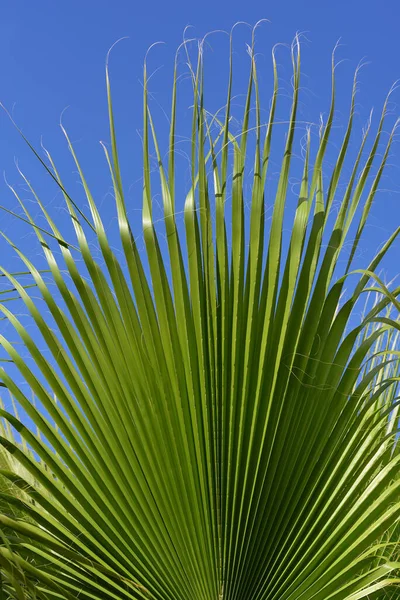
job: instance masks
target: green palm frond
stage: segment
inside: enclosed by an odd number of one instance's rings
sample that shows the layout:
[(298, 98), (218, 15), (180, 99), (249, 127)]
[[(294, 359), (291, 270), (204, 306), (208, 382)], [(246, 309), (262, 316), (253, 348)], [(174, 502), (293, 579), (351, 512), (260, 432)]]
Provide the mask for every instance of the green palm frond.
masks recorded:
[[(399, 394), (399, 287), (386, 286), (376, 272), (400, 232), (398, 227), (363, 271), (351, 269), (392, 144), (396, 124), (380, 152), (387, 111), (386, 101), (374, 138), (367, 126), (347, 179), (343, 176), (353, 128), (356, 80), (351, 94), (349, 120), (333, 167), (324, 166), (335, 114), (335, 66), (333, 61), (331, 107), (317, 140), (307, 131), (299, 196), (287, 245), (284, 238), (289, 180), (296, 140), (300, 86), (300, 45), (297, 37), (292, 47), (293, 96), (271, 219), (267, 225), (265, 188), (270, 176), (270, 156), (277, 136), (276, 112), (279, 105), (278, 70), (273, 52), (274, 90), (266, 127), (262, 123), (253, 35), (247, 95), (239, 133), (231, 122), (233, 65), (232, 52), (225, 114), (210, 115), (206, 108), (201, 44), (196, 65), (190, 64), (193, 87), (193, 113), (191, 141), (191, 181), (182, 207), (180, 173), (176, 173), (177, 69), (175, 65), (167, 165), (163, 159), (149, 105), (146, 64), (144, 73), (143, 190), (142, 217), (146, 257), (140, 252), (131, 227), (119, 162), (108, 71), (107, 82), (111, 151), (104, 147), (113, 185), (123, 259), (116, 254), (68, 134), (63, 130), (81, 179), (90, 212), (89, 218), (71, 197), (49, 152), (45, 160), (30, 146), (62, 193), (76, 238), (66, 240), (29, 181), (25, 178), (48, 225), (40, 228), (14, 192), (41, 245), (50, 272), (51, 286), (15, 241), (7, 238), (41, 295), (41, 305), (3, 264), (1, 271), (24, 304), (48, 352), (6, 303), (0, 309), (23, 343), (24, 354), (2, 334), (0, 342), (12, 363), (2, 363), (0, 378), (27, 415), (33, 427), (1, 408), (0, 415), (22, 438), (25, 448), (3, 434), (0, 443), (30, 476), (25, 478), (6, 470), (1, 472), (30, 497), (31, 503), (21, 503), (30, 519), (1, 516), (5, 542), (0, 547), (0, 562), (5, 574), (21, 588), (21, 594), (35, 594), (37, 598), (208, 600), (353, 600), (397, 593), (400, 577), (397, 541), (400, 510), (399, 450), (397, 441)], [(161, 191), (167, 250), (162, 246), (153, 206), (153, 189)], [(371, 298), (360, 321), (353, 312), (368, 294)], [(34, 405), (20, 384), (21, 376), (38, 401)], [(245, 209), (245, 189), (251, 187), (250, 213)], [(93, 236), (101, 253), (101, 261), (93, 255)], [(184, 209), (184, 232), (175, 216)], [(157, 183), (151, 157), (154, 152), (157, 162)], [(356, 281), (344, 296), (344, 285)]]

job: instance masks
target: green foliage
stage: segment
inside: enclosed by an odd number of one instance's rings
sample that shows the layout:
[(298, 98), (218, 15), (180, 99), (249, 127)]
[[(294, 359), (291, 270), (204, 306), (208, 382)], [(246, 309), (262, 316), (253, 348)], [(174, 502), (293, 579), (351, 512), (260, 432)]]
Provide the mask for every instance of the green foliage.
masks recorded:
[[(387, 102), (365, 160), (364, 154), (371, 127), (365, 130), (348, 179), (344, 181), (343, 168), (352, 133), (356, 85), (354, 80), (348, 124), (333, 167), (324, 168), (335, 111), (335, 70), (333, 62), (331, 108), (317, 141), (307, 132), (301, 186), (287, 250), (282, 241), (297, 122), (300, 82), (300, 46), (297, 38), (293, 45), (293, 99), (271, 221), (266, 227), (264, 192), (275, 131), (276, 108), (279, 100), (277, 63), (273, 52), (274, 91), (266, 128), (262, 124), (253, 38), (247, 96), (240, 135), (231, 132), (232, 52), (225, 115), (210, 115), (205, 107), (202, 49), (200, 44), (197, 66), (190, 65), (193, 82), (191, 181), (184, 206), (185, 237), (177, 225), (176, 172), (177, 68), (174, 75), (168, 161), (164, 166), (148, 102), (147, 73), (144, 68), (143, 229), (147, 263), (141, 255), (130, 226), (119, 164), (108, 71), (107, 86), (112, 153), (104, 148), (113, 184), (123, 259), (116, 255), (67, 133), (63, 130), (83, 185), (90, 211), (89, 218), (67, 192), (49, 152), (44, 160), (31, 148), (61, 190), (76, 236), (73, 244), (66, 240), (26, 178), (48, 225), (39, 228), (15, 190), (15, 194), (42, 247), (51, 277), (51, 286), (29, 257), (9, 240), (41, 296), (40, 304), (4, 265), (2, 269), (44, 339), (47, 355), (8, 304), (0, 303), (0, 310), (24, 343), (24, 354), (2, 334), (0, 341), (19, 377), (4, 362), (0, 378), (38, 431), (2, 408), (0, 415), (24, 440), (24, 447), (3, 434), (0, 443), (25, 472), (0, 469), (31, 501), (15, 501), (27, 517), (4, 515), (0, 564), (14, 598), (213, 600), (355, 600), (361, 598), (396, 597), (399, 582), (398, 533), (400, 511), (399, 448), (397, 443), (399, 362), (398, 339), (399, 287), (389, 290), (376, 274), (381, 260), (396, 240), (398, 227), (364, 271), (350, 271), (390, 149), (395, 127), (380, 154)], [(157, 157), (168, 251), (162, 252), (153, 214), (151, 152)], [(367, 293), (374, 301), (366, 303), (362, 318), (355, 321), (354, 309)], [(250, 215), (245, 214), (244, 187), (251, 183)], [(95, 234), (104, 264), (95, 258), (90, 241)], [(349, 255), (344, 275), (335, 276), (338, 261)], [(351, 273), (357, 284), (343, 297), (344, 287)], [(25, 394), (21, 376), (37, 399), (35, 405)]]

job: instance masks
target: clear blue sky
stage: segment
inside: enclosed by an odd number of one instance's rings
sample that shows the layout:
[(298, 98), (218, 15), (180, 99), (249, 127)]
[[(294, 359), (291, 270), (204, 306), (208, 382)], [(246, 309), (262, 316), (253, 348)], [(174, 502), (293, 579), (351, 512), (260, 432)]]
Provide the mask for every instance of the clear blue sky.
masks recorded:
[[(157, 70), (152, 79), (153, 105), (159, 119), (163, 119), (160, 106), (168, 110), (169, 96), (164, 92), (170, 81), (173, 56), (187, 24), (194, 26), (186, 34), (200, 37), (210, 30), (219, 29), (229, 30), (236, 21), (243, 20), (253, 24), (263, 17), (271, 21), (260, 29), (257, 37), (261, 72), (265, 68), (264, 82), (270, 81), (270, 50), (276, 42), (290, 42), (297, 30), (305, 33), (303, 59), (304, 113), (308, 118), (317, 120), (319, 113), (328, 109), (331, 50), (340, 37), (342, 45), (336, 57), (345, 60), (338, 71), (339, 105), (339, 127), (345, 123), (349, 89), (354, 69), (363, 57), (371, 63), (361, 71), (355, 136), (360, 133), (372, 106), (378, 112), (389, 88), (400, 76), (398, 29), (400, 6), (399, 0), (338, 0), (334, 2), (319, 0), (278, 0), (274, 2), (203, 0), (198, 4), (185, 0), (135, 2), (130, 0), (69, 0), (65, 2), (45, 0), (15, 0), (3, 3), (0, 27), (0, 100), (12, 113), (24, 132), (35, 145), (39, 146), (41, 137), (56, 157), (72, 194), (82, 195), (58, 125), (61, 112), (69, 105), (64, 120), (84, 164), (99, 204), (110, 202), (109, 184), (99, 140), (108, 140), (104, 75), (105, 56), (110, 46), (121, 37), (129, 37), (113, 50), (111, 66), (126, 188), (136, 211), (140, 208), (141, 184), (140, 130), (142, 114), (141, 79), (142, 61), (147, 48), (154, 42), (162, 40), (167, 45), (155, 47), (150, 57), (150, 71)], [(19, 188), (24, 198), (29, 198), (20, 185), (14, 162), (15, 158), (38, 189), (46, 204), (61, 206), (61, 199), (32, 159), (5, 115), (0, 114), (0, 163), (8, 181)], [(369, 256), (400, 221), (400, 154), (398, 144), (394, 147), (391, 162), (382, 186), (386, 190), (378, 195), (363, 251)], [(227, 74), (219, 57), (227, 48), (227, 38), (216, 34), (210, 38), (207, 67), (210, 88), (224, 90), (220, 80)], [(27, 250), (32, 240), (9, 215), (2, 215), (2, 228)], [(239, 28), (235, 44), (240, 74), (244, 77), (246, 60), (245, 42), (250, 40), (248, 30)], [(283, 89), (290, 91), (290, 63), (283, 49), (279, 56)], [(13, 209), (16, 203), (0, 177), (1, 203)], [(388, 279), (399, 271), (394, 253), (386, 264)], [(393, 95), (392, 113), (400, 115), (400, 90)], [(209, 93), (210, 102), (218, 102)]]
[[(99, 140), (108, 140), (108, 132), (104, 77), (104, 64), (107, 51), (117, 39), (128, 36), (112, 53), (111, 67), (124, 179), (132, 217), (140, 230), (140, 218), (141, 176), (140, 133), (142, 114), (142, 63), (145, 52), (152, 43), (162, 40), (167, 44), (153, 49), (149, 61), (150, 72), (156, 71), (151, 81), (152, 104), (162, 132), (167, 123), (160, 108), (168, 110), (169, 95), (165, 91), (170, 83), (173, 57), (186, 25), (195, 26), (186, 34), (201, 37), (208, 31), (218, 29), (229, 30), (235, 22), (242, 20), (253, 24), (264, 17), (270, 20), (257, 34), (260, 75), (268, 108), (268, 91), (270, 87), (270, 50), (276, 42), (290, 42), (297, 31), (305, 33), (303, 60), (303, 86), (300, 118), (317, 121), (319, 113), (328, 111), (331, 51), (339, 38), (343, 41), (336, 58), (345, 60), (338, 71), (338, 134), (343, 131), (353, 72), (363, 57), (371, 63), (361, 72), (355, 133), (356, 141), (372, 107), (378, 112), (391, 85), (400, 78), (399, 41), (400, 0), (277, 0), (273, 2), (204, 0), (196, 4), (188, 0), (144, 0), (140, 3), (129, 0), (51, 0), (13, 0), (2, 4), (0, 27), (0, 101), (9, 109), (24, 132), (35, 145), (39, 147), (41, 138), (54, 155), (60, 167), (69, 191), (79, 203), (85, 201), (58, 125), (64, 107), (70, 106), (63, 119), (82, 159), (97, 202), (112, 216), (112, 198), (108, 193), (110, 184)], [(37, 188), (45, 204), (51, 204), (59, 225), (65, 218), (60, 195), (29, 154), (5, 115), (0, 113), (0, 169), (26, 200), (32, 199), (20, 181), (14, 163), (15, 159)], [(383, 190), (377, 197), (369, 227), (361, 246), (360, 266), (365, 266), (380, 244), (400, 221), (400, 152), (398, 142), (393, 149), (391, 164), (382, 183)], [(211, 37), (206, 59), (210, 108), (216, 108), (223, 103), (226, 68), (227, 37), (217, 33)], [(1, 213), (1, 227), (32, 259), (38, 252), (32, 234), (12, 217)], [(245, 82), (248, 63), (244, 49), (250, 33), (244, 28), (238, 28), (235, 46), (239, 81)], [(290, 92), (290, 62), (288, 53), (283, 48), (278, 55), (282, 89)], [(0, 241), (1, 264), (11, 269), (19, 267), (4, 241)], [(0, 176), (0, 203), (14, 210), (17, 204)], [(392, 252), (385, 264), (385, 275), (388, 280), (400, 271), (396, 252)], [(393, 96), (391, 107), (394, 115), (400, 116), (400, 89)], [(189, 97), (181, 105), (184, 116), (189, 117)]]

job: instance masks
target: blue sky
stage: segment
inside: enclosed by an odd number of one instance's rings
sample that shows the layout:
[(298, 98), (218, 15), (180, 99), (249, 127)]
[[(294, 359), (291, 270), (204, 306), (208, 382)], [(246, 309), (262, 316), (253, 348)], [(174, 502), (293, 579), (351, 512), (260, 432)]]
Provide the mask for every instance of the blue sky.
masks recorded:
[[(235, 22), (244, 20), (251, 24), (263, 18), (270, 20), (257, 33), (260, 79), (268, 107), (270, 84), (270, 54), (272, 46), (279, 42), (290, 43), (297, 30), (303, 33), (303, 72), (300, 117), (305, 121), (317, 122), (321, 112), (326, 114), (329, 104), (331, 51), (341, 37), (336, 59), (344, 61), (338, 69), (338, 141), (345, 123), (353, 72), (363, 58), (370, 63), (361, 71), (355, 128), (355, 144), (350, 151), (350, 159), (373, 106), (376, 120), (388, 89), (400, 76), (398, 33), (400, 6), (398, 0), (336, 1), (298, 0), (231, 2), (205, 0), (197, 4), (187, 1), (179, 1), (71, 0), (67, 2), (16, 0), (3, 4), (0, 27), (0, 99), (35, 146), (40, 147), (41, 138), (54, 155), (70, 193), (79, 202), (84, 200), (75, 170), (58, 126), (61, 113), (68, 107), (63, 118), (83, 164), (97, 201), (111, 221), (113, 213), (109, 179), (99, 140), (109, 140), (104, 75), (105, 54), (116, 40), (128, 36), (112, 51), (111, 72), (124, 179), (132, 217), (140, 230), (141, 176), (140, 136), (142, 116), (142, 63), (147, 48), (156, 41), (166, 42), (152, 50), (150, 58), (152, 105), (163, 143), (168, 123), (163, 111), (169, 111), (169, 90), (175, 49), (180, 44), (186, 26), (191, 25), (186, 37), (200, 37), (212, 30), (229, 30)], [(51, 206), (59, 224), (65, 220), (60, 195), (21, 141), (5, 114), (0, 114), (0, 164), (8, 182), (15, 186), (26, 201), (32, 199), (22, 184), (15, 166), (16, 160), (37, 189), (45, 204)], [(398, 143), (394, 146), (389, 166), (373, 209), (369, 228), (361, 245), (360, 265), (365, 266), (380, 244), (400, 222), (400, 150)], [(206, 49), (207, 99), (210, 107), (216, 109), (223, 103), (226, 75), (227, 37), (222, 34), (213, 34)], [(6, 213), (2, 217), (1, 228), (33, 258), (37, 252), (32, 233)], [(248, 65), (245, 46), (250, 40), (249, 30), (241, 25), (235, 38), (238, 91), (244, 91)], [(290, 93), (290, 57), (283, 46), (278, 53), (282, 91)], [(18, 211), (15, 200), (0, 176), (1, 204)], [(399, 272), (396, 252), (392, 251), (385, 264), (385, 278), (390, 279)], [(4, 242), (0, 242), (1, 264), (11, 268), (18, 266)], [(183, 79), (181, 108), (183, 117), (190, 120), (188, 85)], [(387, 129), (400, 114), (399, 89), (393, 96)], [(288, 99), (283, 98), (283, 111), (289, 107)], [(180, 72), (186, 72), (183, 57)], [(189, 175), (182, 169), (183, 178)]]

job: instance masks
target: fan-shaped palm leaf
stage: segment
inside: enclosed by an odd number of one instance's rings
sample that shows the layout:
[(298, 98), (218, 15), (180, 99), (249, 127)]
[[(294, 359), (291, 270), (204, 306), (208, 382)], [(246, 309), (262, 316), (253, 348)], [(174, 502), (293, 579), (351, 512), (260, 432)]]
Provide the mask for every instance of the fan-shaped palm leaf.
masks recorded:
[[(309, 130), (306, 138), (301, 187), (287, 251), (283, 243), (284, 216), (295, 140), (300, 83), (300, 47), (297, 39), (293, 46), (293, 98), (270, 226), (266, 227), (264, 194), (275, 131), (276, 106), (279, 101), (277, 67), (273, 53), (274, 90), (267, 127), (262, 126), (254, 48), (250, 49), (250, 74), (241, 131), (236, 136), (231, 125), (232, 59), (225, 115), (209, 115), (204, 101), (202, 46), (193, 77), (192, 178), (184, 206), (185, 241), (175, 215), (183, 208), (175, 188), (177, 71), (174, 78), (168, 165), (164, 165), (148, 103), (146, 66), (144, 73), (143, 196), (143, 232), (148, 264), (141, 255), (130, 226), (120, 170), (108, 73), (107, 82), (112, 152), (105, 151), (113, 184), (124, 260), (117, 258), (67, 133), (66, 139), (78, 169), (90, 209), (89, 219), (67, 192), (50, 154), (47, 163), (38, 157), (62, 191), (77, 239), (67, 241), (31, 186), (48, 228), (37, 227), (24, 203), (20, 203), (41, 244), (56, 289), (49, 286), (30, 258), (9, 240), (37, 286), (50, 318), (3, 264), (2, 271), (21, 298), (44, 341), (49, 355), (44, 355), (37, 339), (5, 303), (0, 310), (21, 338), (30, 356), (29, 362), (4, 335), (0, 342), (39, 402), (34, 406), (6, 364), (0, 369), (3, 382), (39, 430), (40, 436), (3, 408), (0, 415), (23, 437), (30, 453), (3, 435), (0, 442), (40, 485), (36, 487), (4, 470), (3, 475), (22, 487), (34, 503), (19, 503), (33, 522), (2, 516), (3, 528), (15, 532), (0, 549), (0, 560), (5, 573), (17, 569), (26, 579), (21, 588), (42, 598), (204, 600), (356, 600), (396, 588), (399, 563), (387, 544), (397, 540), (400, 499), (396, 437), (398, 416), (396, 336), (399, 287), (389, 291), (375, 272), (400, 231), (396, 229), (364, 271), (355, 271), (357, 282), (343, 301), (342, 294), (393, 141), (394, 128), (380, 156), (386, 104), (366, 160), (364, 156), (369, 128), (364, 133), (336, 217), (333, 213), (353, 126), (355, 84), (348, 123), (333, 169), (323, 166), (335, 112), (334, 66), (330, 112), (315, 147)], [(151, 151), (157, 156), (168, 252), (162, 250), (153, 213)], [(352, 319), (353, 309), (366, 292), (380, 296), (357, 323)], [(338, 278), (335, 269), (351, 234), (353, 239), (345, 273)], [(248, 221), (244, 203), (244, 188), (251, 181), (251, 207)], [(89, 244), (95, 234), (104, 265), (96, 259)]]

